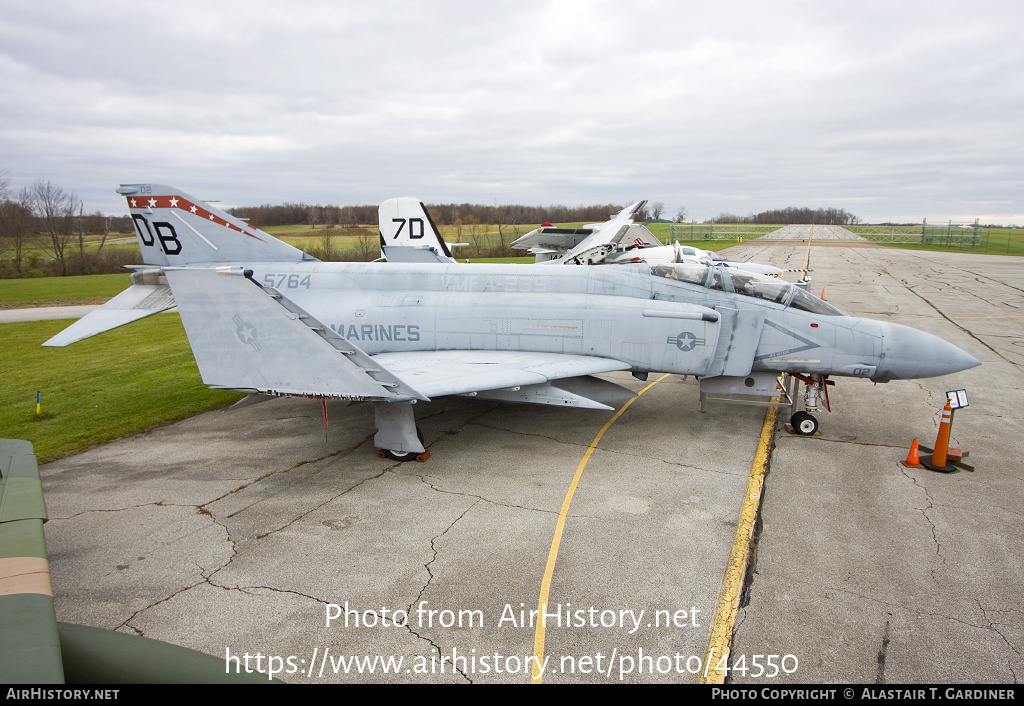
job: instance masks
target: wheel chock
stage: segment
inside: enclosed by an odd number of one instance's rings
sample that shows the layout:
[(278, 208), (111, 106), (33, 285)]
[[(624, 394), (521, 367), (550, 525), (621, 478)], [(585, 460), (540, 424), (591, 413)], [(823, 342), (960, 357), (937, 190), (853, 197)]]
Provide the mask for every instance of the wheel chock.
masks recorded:
[(418, 455), (414, 458), (418, 462), (423, 462), (427, 461), (430, 457), (431, 453), (429, 449)]

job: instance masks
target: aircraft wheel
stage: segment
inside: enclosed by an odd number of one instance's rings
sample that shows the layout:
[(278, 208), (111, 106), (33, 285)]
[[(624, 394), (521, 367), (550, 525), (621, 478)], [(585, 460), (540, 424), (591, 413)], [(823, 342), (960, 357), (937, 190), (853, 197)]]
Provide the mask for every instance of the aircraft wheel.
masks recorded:
[(817, 419), (805, 411), (801, 411), (793, 414), (790, 421), (795, 432), (800, 435), (812, 435), (816, 433), (819, 425)]
[[(379, 449), (379, 456), (390, 459), (395, 461), (402, 462), (417, 460), (421, 453), (413, 451), (406, 452), (396, 451), (388, 449)], [(424, 438), (421, 430), (417, 427), (417, 436), (422, 445)], [(429, 458), (429, 451), (424, 452)]]

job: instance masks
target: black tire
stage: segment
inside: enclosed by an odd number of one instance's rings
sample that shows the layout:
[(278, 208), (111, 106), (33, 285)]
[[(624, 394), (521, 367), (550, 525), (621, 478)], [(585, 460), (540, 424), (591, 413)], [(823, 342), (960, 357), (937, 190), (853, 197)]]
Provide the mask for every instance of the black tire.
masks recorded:
[(799, 435), (814, 435), (818, 430), (819, 425), (817, 419), (813, 416), (805, 411), (800, 411), (793, 414), (790, 421), (795, 433)]
[(415, 460), (416, 456), (419, 455), (419, 452), (400, 452), (387, 449), (382, 449), (383, 454), (389, 459), (400, 462), (405, 462)]
[[(403, 452), (386, 449), (380, 449), (386, 457), (394, 461), (403, 462), (413, 461), (422, 452)], [(421, 444), (423, 444), (424, 437), (418, 426), (416, 429), (418, 438)]]

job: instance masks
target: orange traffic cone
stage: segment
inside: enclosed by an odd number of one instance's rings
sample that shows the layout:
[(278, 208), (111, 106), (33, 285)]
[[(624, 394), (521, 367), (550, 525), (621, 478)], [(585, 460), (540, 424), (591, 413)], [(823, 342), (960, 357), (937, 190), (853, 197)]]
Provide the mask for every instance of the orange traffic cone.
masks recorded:
[(918, 468), (922, 468), (919, 458), (919, 446), (918, 439), (914, 439), (907, 457), (906, 460), (901, 462), (905, 467)]
[(942, 418), (935, 444), (935, 449), (932, 457), (924, 457), (920, 459), (921, 464), (930, 470), (948, 473), (957, 469), (946, 461), (951, 427), (952, 411), (948, 398), (942, 413)]
[(826, 289), (824, 286), (823, 288), (820, 299), (823, 301), (827, 301), (826, 296)]

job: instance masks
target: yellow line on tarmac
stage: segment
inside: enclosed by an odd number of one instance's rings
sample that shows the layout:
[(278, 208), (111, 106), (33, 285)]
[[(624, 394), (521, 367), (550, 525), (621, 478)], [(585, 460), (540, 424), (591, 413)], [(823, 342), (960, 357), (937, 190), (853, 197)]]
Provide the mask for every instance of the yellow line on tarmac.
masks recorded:
[(711, 627), (704, 667), (699, 683), (712, 684), (723, 684), (728, 669), (716, 670), (718, 664), (728, 667), (728, 663), (734, 626), (750, 556), (752, 538), (759, 507), (770, 447), (778, 414), (778, 408), (772, 406), (766, 413), (758, 447), (751, 468), (746, 489), (746, 496), (741, 512), (718, 603)]
[(534, 662), (532, 672), (532, 683), (541, 683), (542, 679), (538, 666), (543, 660), (545, 641), (545, 629), (543, 617), (547, 606), (551, 580), (569, 507), (587, 462), (605, 433), (636, 399), (658, 383), (667, 378), (670, 374), (665, 374), (639, 391), (637, 396), (627, 401), (602, 428), (595, 437), (582, 459), (571, 482), (560, 509), (542, 580), (538, 604), (538, 617), (535, 628)]
[(807, 269), (809, 262), (809, 256), (811, 245), (811, 241), (813, 237), (813, 225), (812, 223), (807, 245), (807, 249), (805, 255), (805, 259), (802, 270), (802, 280), (806, 282)]

